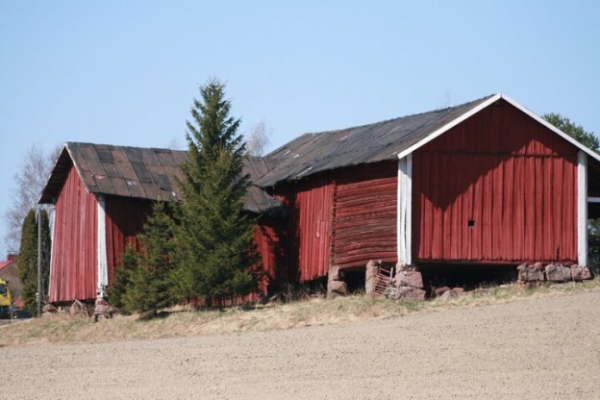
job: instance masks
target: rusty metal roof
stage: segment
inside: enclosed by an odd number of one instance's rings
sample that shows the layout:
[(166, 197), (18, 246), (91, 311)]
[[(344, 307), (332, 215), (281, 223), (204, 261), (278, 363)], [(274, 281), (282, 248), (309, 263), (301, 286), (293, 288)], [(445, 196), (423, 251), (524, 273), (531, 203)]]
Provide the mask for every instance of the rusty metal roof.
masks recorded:
[(268, 154), (265, 158), (268, 165), (275, 166), (255, 183), (262, 187), (274, 186), (284, 181), (297, 180), (312, 174), (338, 168), (396, 159), (398, 154), (425, 138), (438, 129), (478, 106), (493, 96), (486, 97), (460, 105), (419, 114), (411, 115), (367, 125), (332, 131), (305, 134)]
[[(39, 203), (53, 203), (65, 180), (71, 165), (75, 167), (87, 190), (92, 193), (107, 195), (166, 201), (181, 200), (183, 196), (176, 182), (184, 179), (179, 165), (187, 159), (187, 152), (160, 148), (146, 148), (87, 143), (66, 142), (42, 193)], [(267, 213), (282, 206), (281, 202), (271, 197), (261, 189), (253, 185), (248, 190), (244, 205), (246, 211), (257, 213)], [(268, 172), (268, 167), (264, 160), (254, 157), (250, 157), (245, 160), (244, 172), (249, 174), (252, 181)]]

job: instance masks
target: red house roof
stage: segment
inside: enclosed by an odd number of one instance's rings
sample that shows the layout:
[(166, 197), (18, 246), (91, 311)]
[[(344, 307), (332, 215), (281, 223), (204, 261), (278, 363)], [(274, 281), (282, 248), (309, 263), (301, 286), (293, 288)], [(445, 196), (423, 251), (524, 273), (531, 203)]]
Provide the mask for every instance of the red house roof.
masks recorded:
[(6, 267), (14, 263), (13, 262), (12, 260), (8, 260), (6, 261), (0, 261), (0, 271), (1, 271)]

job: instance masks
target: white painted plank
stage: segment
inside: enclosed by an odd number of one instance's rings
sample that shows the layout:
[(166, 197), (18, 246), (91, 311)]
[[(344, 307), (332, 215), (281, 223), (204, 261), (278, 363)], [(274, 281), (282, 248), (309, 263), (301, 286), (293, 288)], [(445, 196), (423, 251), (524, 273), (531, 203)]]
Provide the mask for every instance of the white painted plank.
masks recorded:
[(104, 297), (106, 289), (108, 285), (108, 273), (106, 239), (106, 225), (105, 202), (103, 196), (99, 195), (97, 198), (97, 283), (97, 293), (99, 297)]
[(412, 154), (408, 154), (406, 157), (399, 160), (398, 169), (398, 187), (397, 210), (397, 250), (398, 262), (411, 265), (412, 259), (411, 249), (412, 235), (411, 225), (412, 217)]
[(578, 170), (577, 203), (577, 224), (578, 260), (579, 265), (587, 266), (588, 245), (587, 236), (587, 218), (588, 220), (587, 203), (588, 199), (587, 192), (587, 154), (583, 151), (578, 151)]

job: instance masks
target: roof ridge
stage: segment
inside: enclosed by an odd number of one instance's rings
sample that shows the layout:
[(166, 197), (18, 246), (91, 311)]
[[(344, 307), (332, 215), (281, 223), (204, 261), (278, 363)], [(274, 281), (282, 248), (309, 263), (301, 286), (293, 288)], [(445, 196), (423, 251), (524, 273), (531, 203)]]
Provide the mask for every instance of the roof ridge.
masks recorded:
[(187, 152), (187, 150), (172, 149), (167, 147), (148, 147), (142, 146), (120, 145), (104, 143), (85, 142), (73, 141), (68, 141), (63, 144), (67, 146), (72, 145), (81, 145), (100, 146), (104, 146), (114, 148), (127, 148), (131, 149), (154, 150), (166, 150), (174, 152)]
[(459, 104), (442, 108), (437, 108), (432, 110), (410, 114), (402, 116), (365, 124), (352, 126), (344, 128), (315, 132), (307, 132), (301, 135), (316, 135), (341, 132), (354, 129), (359, 129), (374, 126), (412, 117), (422, 116), (427, 114), (431, 114), (439, 112), (444, 112), (452, 109), (456, 109), (467, 106), (474, 103), (489, 99), (498, 94), (491, 94), (480, 98)]

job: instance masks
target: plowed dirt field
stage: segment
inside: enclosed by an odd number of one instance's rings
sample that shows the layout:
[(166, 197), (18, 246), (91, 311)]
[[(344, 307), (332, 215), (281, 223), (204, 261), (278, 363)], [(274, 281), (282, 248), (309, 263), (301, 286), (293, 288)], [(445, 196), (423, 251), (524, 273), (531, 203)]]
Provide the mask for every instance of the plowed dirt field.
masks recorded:
[(3, 372), (0, 381), (0, 398), (23, 399), (381, 399), (545, 399), (600, 399), (600, 290), (547, 298), (518, 300), (510, 303), (417, 314), (386, 320), (331, 326), (191, 338), (76, 345), (48, 345), (0, 348)]

